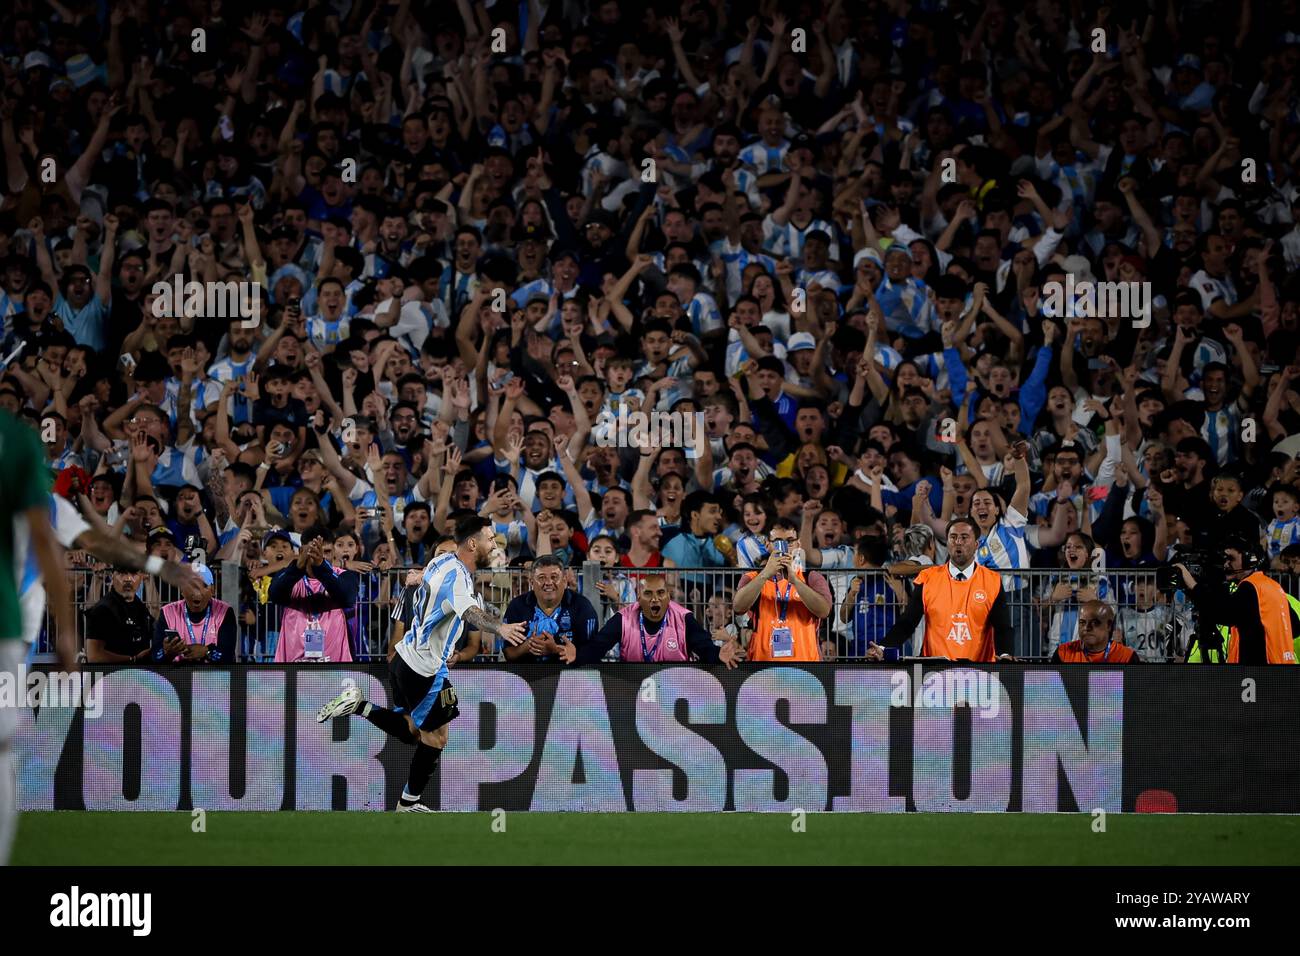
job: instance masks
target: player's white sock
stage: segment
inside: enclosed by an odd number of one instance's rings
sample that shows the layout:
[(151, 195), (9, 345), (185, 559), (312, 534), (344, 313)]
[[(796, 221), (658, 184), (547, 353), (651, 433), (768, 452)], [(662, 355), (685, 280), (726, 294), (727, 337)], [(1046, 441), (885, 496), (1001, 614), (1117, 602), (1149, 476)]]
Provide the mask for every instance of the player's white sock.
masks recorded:
[(0, 743), (0, 866), (7, 865), (12, 844), (17, 826), (17, 785), (16, 774), (17, 764), (11, 744)]

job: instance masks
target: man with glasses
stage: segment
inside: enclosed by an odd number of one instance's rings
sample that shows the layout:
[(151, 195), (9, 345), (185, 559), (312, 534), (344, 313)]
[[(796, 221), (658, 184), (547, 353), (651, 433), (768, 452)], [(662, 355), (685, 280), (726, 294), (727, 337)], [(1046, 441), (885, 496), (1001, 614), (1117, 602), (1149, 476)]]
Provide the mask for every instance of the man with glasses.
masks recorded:
[(389, 416), (390, 427), (393, 437), (395, 446), (394, 450), (402, 454), (409, 468), (413, 464), (411, 458), (412, 452), (420, 450), (422, 439), (422, 424), (418, 410), (412, 403), (400, 402), (394, 406)]
[(1078, 625), (1079, 638), (1059, 645), (1051, 658), (1051, 663), (1142, 663), (1133, 649), (1122, 643), (1122, 637), (1115, 633), (1115, 614), (1110, 606), (1099, 600), (1085, 601), (1079, 610)]

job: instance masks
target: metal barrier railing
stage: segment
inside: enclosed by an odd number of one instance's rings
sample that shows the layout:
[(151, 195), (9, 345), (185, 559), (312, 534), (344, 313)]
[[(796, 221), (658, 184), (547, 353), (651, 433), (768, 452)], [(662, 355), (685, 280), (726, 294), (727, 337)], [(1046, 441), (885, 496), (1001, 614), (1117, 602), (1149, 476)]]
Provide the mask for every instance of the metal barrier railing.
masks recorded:
[[(1182, 660), (1195, 629), (1194, 610), (1179, 591), (1168, 597), (1157, 590), (1153, 571), (1025, 569), (1003, 575), (1003, 591), (1015, 637), (1015, 655), (1022, 658), (1049, 657), (1058, 644), (1076, 638), (1079, 603), (1094, 595), (1112, 605), (1116, 613), (1118, 634), (1146, 661)], [(666, 574), (673, 599), (685, 606), (718, 642), (733, 638), (746, 642), (751, 628), (750, 614), (736, 615), (733, 598), (746, 570), (735, 568), (685, 569), (607, 569), (592, 561), (567, 571), (567, 585), (590, 600), (602, 624), (628, 602), (636, 601), (636, 580), (652, 571)], [(881, 640), (904, 608), (911, 588), (906, 578), (891, 584), (882, 570), (810, 569), (824, 578), (832, 594), (833, 608), (818, 630), (825, 658), (861, 659), (869, 642)], [(226, 563), (214, 569), (217, 596), (236, 608), (239, 634), (237, 660), (272, 661), (275, 655), (282, 609), (267, 600), (269, 578), (251, 578), (241, 565)], [(359, 661), (384, 660), (410, 567), (357, 573), (358, 601), (346, 611), (352, 658)], [(476, 582), (483, 604), (503, 616), (511, 600), (529, 591), (528, 569), (513, 567), (476, 572)], [(69, 568), (79, 649), (88, 637), (86, 611), (108, 593), (110, 571), (100, 568)], [(149, 578), (141, 585), (140, 596), (155, 621), (163, 604), (180, 597), (160, 580)], [(49, 614), (35, 649), (39, 656), (52, 657), (54, 620)], [(501, 650), (494, 638), (485, 634), (479, 660), (501, 659)], [(1269, 573), (1294, 595), (1300, 582), (1295, 575)], [(920, 653), (920, 630), (901, 650), (901, 654)]]

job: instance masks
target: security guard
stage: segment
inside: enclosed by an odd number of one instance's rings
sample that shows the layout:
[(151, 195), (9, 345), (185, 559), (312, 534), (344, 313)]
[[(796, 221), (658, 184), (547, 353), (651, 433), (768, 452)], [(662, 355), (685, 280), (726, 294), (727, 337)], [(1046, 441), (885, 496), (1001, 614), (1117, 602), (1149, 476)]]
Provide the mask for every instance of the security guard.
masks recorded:
[(908, 604), (879, 644), (869, 644), (866, 655), (868, 660), (883, 660), (885, 646), (899, 646), (912, 636), (918, 624), (925, 622), (921, 656), (985, 662), (1012, 658), (1014, 638), (1000, 575), (975, 561), (980, 529), (971, 518), (954, 518), (947, 527), (948, 562), (944, 565), (927, 567), (916, 576), (916, 585)]
[(1226, 652), (1219, 652), (1214, 648), (1202, 649), (1198, 642), (1189, 655), (1189, 663), (1208, 658), (1213, 662), (1223, 659), (1228, 663), (1257, 664), (1297, 664), (1295, 639), (1300, 633), (1300, 618), (1284, 590), (1260, 570), (1265, 557), (1257, 542), (1233, 536), (1223, 543), (1226, 586), (1199, 586), (1186, 567), (1180, 564), (1175, 565), (1181, 572), (1190, 597), (1197, 602), (1199, 614), (1210, 614), (1222, 633), (1226, 630)]

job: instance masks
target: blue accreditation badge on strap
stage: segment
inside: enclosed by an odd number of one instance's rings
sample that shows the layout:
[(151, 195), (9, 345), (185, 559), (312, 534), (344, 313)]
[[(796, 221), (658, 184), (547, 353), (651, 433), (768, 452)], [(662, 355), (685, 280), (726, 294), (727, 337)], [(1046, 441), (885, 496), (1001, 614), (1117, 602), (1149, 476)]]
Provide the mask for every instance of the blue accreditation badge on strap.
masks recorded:
[(785, 627), (774, 627), (772, 633), (771, 640), (772, 654), (773, 658), (787, 658), (793, 656), (793, 640), (791, 628)]

